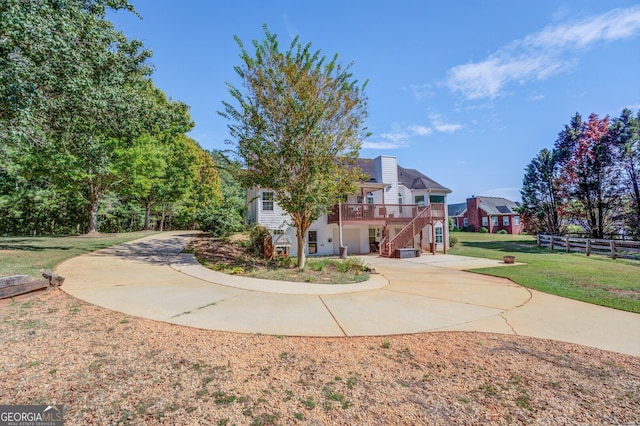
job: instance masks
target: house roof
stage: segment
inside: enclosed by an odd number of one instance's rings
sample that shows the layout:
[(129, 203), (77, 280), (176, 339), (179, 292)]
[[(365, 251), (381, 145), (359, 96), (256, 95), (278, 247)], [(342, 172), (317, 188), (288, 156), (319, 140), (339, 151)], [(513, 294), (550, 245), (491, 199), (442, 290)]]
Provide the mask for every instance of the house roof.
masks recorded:
[[(412, 190), (417, 189), (433, 190), (450, 193), (451, 190), (443, 186), (417, 170), (413, 169), (408, 169), (398, 165), (397, 167), (398, 179), (399, 183)], [(360, 158), (356, 160), (355, 166), (361, 169), (368, 178), (368, 182), (376, 182), (375, 177), (375, 161), (371, 159)]]
[(455, 204), (450, 204), (446, 207), (448, 207), (448, 216), (450, 217), (463, 216), (466, 211), (467, 207), (467, 203), (459, 203)]
[(517, 210), (521, 204), (504, 198), (498, 197), (491, 197), (479, 196), (480, 204), (479, 202), (479, 207), (489, 215), (516, 215), (518, 214)]

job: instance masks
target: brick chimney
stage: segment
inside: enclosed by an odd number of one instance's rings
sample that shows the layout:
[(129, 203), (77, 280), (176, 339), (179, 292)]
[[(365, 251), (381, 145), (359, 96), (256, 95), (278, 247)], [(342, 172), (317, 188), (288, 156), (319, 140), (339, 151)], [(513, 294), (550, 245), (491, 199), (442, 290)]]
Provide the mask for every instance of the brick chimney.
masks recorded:
[(475, 196), (471, 197), (466, 200), (467, 206), (467, 217), (470, 225), (474, 226), (476, 231), (482, 226), (481, 218), (482, 214), (479, 208), (480, 202), (480, 198)]

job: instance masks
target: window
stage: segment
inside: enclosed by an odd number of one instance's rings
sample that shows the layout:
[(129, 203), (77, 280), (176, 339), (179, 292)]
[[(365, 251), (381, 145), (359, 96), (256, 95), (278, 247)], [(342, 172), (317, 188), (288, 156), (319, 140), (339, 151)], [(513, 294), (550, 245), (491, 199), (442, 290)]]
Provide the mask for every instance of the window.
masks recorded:
[(363, 197), (361, 195), (357, 195), (356, 198), (356, 203), (358, 204), (362, 204), (363, 202)]
[(441, 227), (436, 227), (435, 230), (436, 244), (442, 244), (443, 242), (443, 228)]
[(402, 193), (398, 193), (398, 199), (399, 209), (399, 213), (402, 213), (402, 209), (403, 199)]
[(263, 211), (273, 211), (274, 209), (274, 193), (272, 192), (263, 192), (262, 197), (262, 207)]
[(374, 197), (372, 192), (369, 192), (367, 195), (367, 203), (370, 204), (374, 204)]
[(514, 216), (513, 220), (513, 224), (516, 225), (520, 225), (520, 216)]
[(509, 226), (510, 221), (509, 220), (509, 216), (503, 216), (503, 226)]
[(272, 235), (284, 235), (284, 230), (280, 229), (276, 229), (272, 230)]
[(414, 200), (415, 204), (419, 205), (417, 206), (420, 207), (425, 207), (425, 199), (424, 195), (415, 195)]
[(429, 195), (429, 202), (432, 203), (439, 203), (444, 204), (445, 202), (445, 196), (443, 195)]
[(491, 218), (492, 226), (498, 226), (498, 217), (496, 216), (492, 216)]
[(486, 217), (482, 217), (482, 226), (487, 227), (488, 225), (488, 218)]
[(315, 231), (308, 231), (308, 254), (316, 254), (317, 252), (318, 233), (314, 230)]
[(469, 222), (468, 218), (464, 217), (466, 218), (463, 218), (463, 226), (466, 227), (469, 225)]

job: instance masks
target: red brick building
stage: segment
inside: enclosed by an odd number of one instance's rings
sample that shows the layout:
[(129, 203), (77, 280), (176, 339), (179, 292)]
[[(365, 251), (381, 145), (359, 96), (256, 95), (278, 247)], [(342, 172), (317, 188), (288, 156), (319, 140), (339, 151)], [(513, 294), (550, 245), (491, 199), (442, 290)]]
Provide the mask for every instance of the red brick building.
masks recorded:
[(493, 197), (477, 196), (467, 199), (466, 203), (454, 204), (448, 206), (449, 216), (453, 218), (455, 226), (462, 229), (472, 227), (476, 231), (483, 227), (487, 229), (490, 233), (495, 233), (503, 229), (512, 234), (520, 234), (523, 230), (523, 225), (518, 212), (519, 203), (500, 197)]

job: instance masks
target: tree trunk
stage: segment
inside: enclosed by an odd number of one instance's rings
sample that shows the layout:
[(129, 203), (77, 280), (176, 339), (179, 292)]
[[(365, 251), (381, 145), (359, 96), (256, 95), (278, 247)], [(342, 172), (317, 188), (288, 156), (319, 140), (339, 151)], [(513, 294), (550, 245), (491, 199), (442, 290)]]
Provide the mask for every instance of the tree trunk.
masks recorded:
[(96, 199), (92, 199), (91, 202), (89, 209), (90, 217), (89, 229), (88, 233), (94, 233), (98, 232), (97, 229), (98, 219), (97, 221), (98, 213), (98, 200)]
[(297, 267), (302, 270), (305, 266), (306, 262), (306, 256), (304, 251), (306, 244), (306, 230), (303, 230), (297, 227), (297, 241), (298, 245), (297, 250)]
[(640, 224), (640, 187), (638, 183), (638, 177), (635, 172), (633, 166), (629, 171), (630, 178), (632, 189), (632, 199), (635, 205), (634, 211), (635, 217), (633, 223)]
[(90, 188), (90, 204), (88, 209), (90, 217), (89, 228), (88, 233), (96, 233), (98, 232), (97, 228), (98, 224), (98, 208), (100, 197), (100, 192), (92, 185)]
[(145, 213), (144, 226), (144, 230), (148, 230), (150, 229), (150, 225), (151, 207), (152, 207), (151, 202), (147, 200), (145, 203)]
[(160, 224), (159, 226), (159, 230), (162, 231), (164, 230), (164, 225), (166, 210), (164, 204), (162, 207)]

